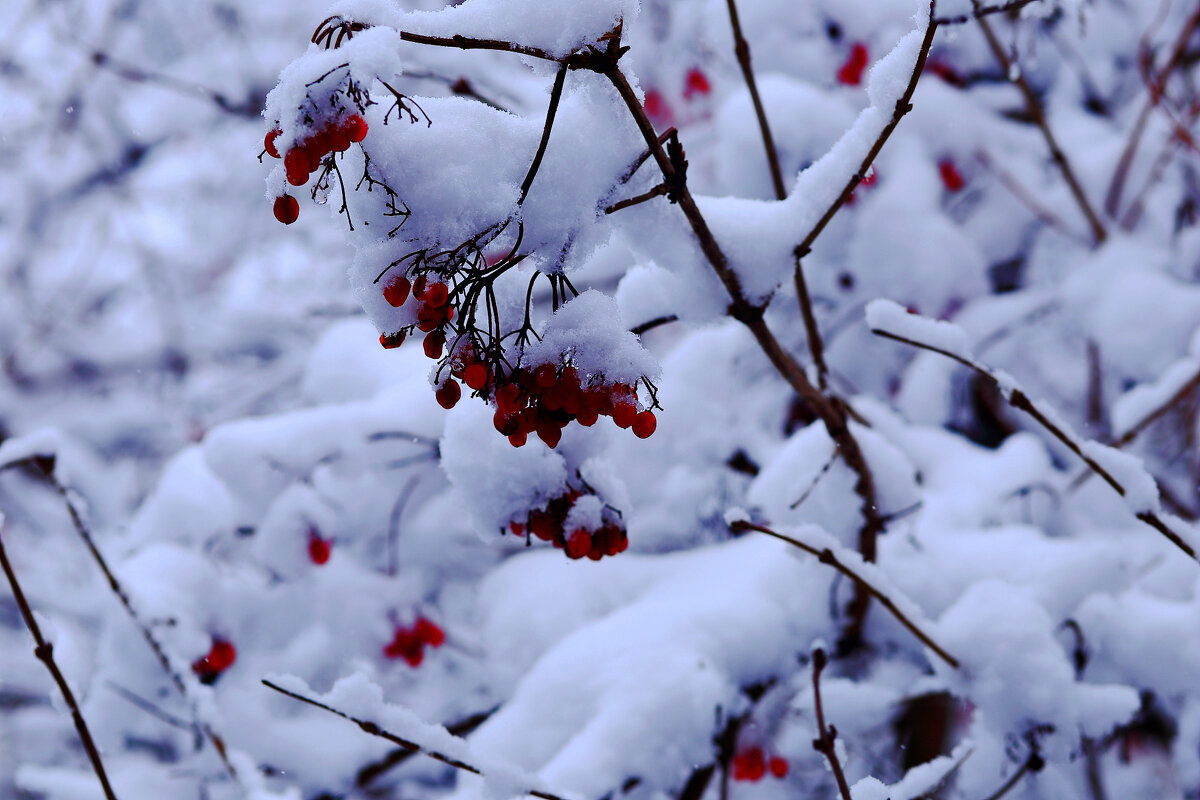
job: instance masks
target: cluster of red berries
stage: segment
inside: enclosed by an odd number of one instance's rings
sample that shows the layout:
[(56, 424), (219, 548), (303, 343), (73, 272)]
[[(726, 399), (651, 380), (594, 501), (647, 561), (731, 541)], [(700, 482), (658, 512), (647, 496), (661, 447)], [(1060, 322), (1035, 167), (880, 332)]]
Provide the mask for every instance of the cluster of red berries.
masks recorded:
[(552, 449), (559, 442), (562, 430), (573, 420), (586, 427), (593, 425), (601, 415), (611, 417), (618, 427), (631, 428), (636, 436), (647, 439), (656, 429), (656, 418), (651, 410), (639, 411), (636, 385), (598, 381), (586, 383), (575, 366), (546, 363), (533, 368), (517, 368), (505, 381), (494, 388), (492, 400), (496, 408), (494, 423), (497, 430), (508, 437), (512, 445), (518, 447), (524, 445), (529, 434), (534, 433)]
[(567, 557), (576, 560), (586, 557), (596, 562), (605, 556), (615, 556), (628, 548), (628, 538), (623, 526), (607, 520), (599, 529), (593, 531), (580, 527), (569, 532), (565, 530), (566, 519), (572, 507), (583, 493), (576, 489), (570, 489), (567, 493), (552, 499), (545, 508), (530, 511), (524, 522), (512, 521), (507, 529), (514, 535), (524, 537), (532, 536), (552, 543), (555, 548), (564, 550)]
[(436, 624), (423, 616), (418, 618), (411, 628), (396, 626), (393, 641), (384, 647), (383, 654), (390, 659), (402, 658), (412, 667), (417, 667), (423, 662), (425, 646), (436, 648), (445, 643), (445, 632)]
[(767, 759), (762, 748), (757, 746), (753, 746), (740, 751), (733, 757), (731, 764), (731, 775), (734, 780), (756, 782), (762, 779), (768, 771), (774, 778), (781, 779), (788, 775), (789, 765), (787, 760), (778, 756), (772, 756)]
[(193, 663), (191, 667), (193, 672), (197, 675), (200, 682), (206, 685), (212, 685), (234, 662), (236, 658), (236, 651), (232, 643), (220, 638), (214, 638), (208, 653)]
[(862, 42), (857, 42), (852, 45), (851, 50), (846, 60), (839, 69), (836, 76), (839, 83), (850, 86), (858, 86), (862, 81), (863, 73), (869, 62), (869, 55), (866, 47)]
[(331, 555), (332, 540), (323, 538), (315, 527), (310, 526), (308, 530), (308, 550), (309, 556), (312, 562), (317, 565), (324, 565), (329, 559)]
[[(319, 169), (326, 155), (333, 152), (344, 152), (354, 143), (361, 142), (367, 134), (368, 126), (365, 120), (357, 114), (351, 114), (343, 119), (332, 123), (317, 131), (307, 139), (297, 143), (282, 156), (274, 142), (283, 131), (277, 128), (267, 132), (264, 141), (264, 148), (270, 157), (283, 158), (287, 181), (292, 185), (299, 187), (307, 183), (311, 174)], [(274, 205), (274, 215), (283, 224), (290, 224), (298, 218), (299, 206), (295, 198), (285, 193), (276, 199)]]
[[(455, 310), (449, 303), (449, 289), (446, 284), (439, 281), (430, 281), (426, 275), (419, 275), (413, 283), (403, 273), (392, 277), (384, 287), (383, 294), (386, 301), (393, 307), (402, 307), (411, 295), (418, 303), (416, 329), (426, 333), (424, 349), (427, 356), (435, 359), (440, 358), (446, 343), (445, 326), (454, 318)], [(412, 326), (392, 333), (380, 335), (380, 344), (388, 350), (401, 346)]]

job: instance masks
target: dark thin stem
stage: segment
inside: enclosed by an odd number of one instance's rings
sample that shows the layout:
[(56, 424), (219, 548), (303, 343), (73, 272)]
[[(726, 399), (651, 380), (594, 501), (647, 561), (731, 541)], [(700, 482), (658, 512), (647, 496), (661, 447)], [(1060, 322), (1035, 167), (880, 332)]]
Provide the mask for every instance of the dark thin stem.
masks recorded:
[(502, 51), (515, 53), (555, 62), (562, 62), (563, 60), (542, 49), (502, 40), (481, 39), (457, 35), (446, 37), (432, 36), (404, 31), (399, 33), (402, 40), (418, 44), (465, 49), (478, 49)]
[(750, 94), (761, 133), (765, 152), (777, 201), (787, 198), (777, 152), (757, 87), (751, 63), (751, 56), (749, 46), (743, 34), (734, 0), (726, 0), (735, 44), (735, 53)]
[(660, 183), (648, 190), (636, 196), (619, 201), (605, 208), (604, 213), (609, 214), (646, 202), (657, 197), (668, 195), (668, 189), (665, 183)]
[(678, 315), (671, 314), (658, 317), (645, 322), (631, 328), (630, 332), (640, 336), (646, 332), (655, 328), (678, 321)]
[(818, 738), (813, 740), (813, 748), (824, 755), (829, 763), (841, 796), (843, 800), (853, 800), (850, 788), (839, 759), (836, 753), (835, 742), (837, 735), (836, 726), (826, 726), (820, 689), (820, 677), (827, 664), (827, 658), (823, 649), (817, 647), (812, 654), (813, 670), (812, 677), (814, 696), (814, 703), (818, 726)]
[(568, 69), (565, 63), (557, 73), (552, 89), (542, 135), (535, 155), (521, 186), (521, 191), (517, 204), (522, 205), (533, 183), (546, 151), (552, 128), (563, 90)]
[(25, 623), (36, 643), (34, 654), (45, 665), (58, 687), (70, 711), (82, 745), (102, 787), (106, 800), (117, 800), (107, 776), (99, 752), (94, 742), (75, 697), (53, 657), (53, 647), (44, 638), (10, 563), (3, 545), (3, 537), (0, 531), (0, 564), (11, 587), (15, 599)]
[(999, 800), (1016, 786), (1025, 775), (1028, 772), (1032, 770), (1035, 763), (1034, 758), (1040, 759), (1040, 756), (1036, 756), (1031, 753), (1031, 757), (1026, 760), (1021, 766), (997, 791), (985, 798), (985, 800)]
[[(1049, 126), (1042, 103), (1020, 69), (1014, 67), (1014, 62), (997, 38), (985, 16), (976, 16), (977, 21), (990, 49), (1000, 66), (1003, 73), (1021, 92), (1029, 116), (1041, 132), (1051, 154), (1089, 225), (1095, 246), (1104, 243), (1107, 233), (1086, 196), (1066, 156)], [(978, 0), (971, 1), (977, 15), (982, 7)]]
[(795, 259), (794, 282), (805, 328), (808, 347), (817, 371), (818, 387), (823, 391), (827, 391), (827, 380), (828, 370), (824, 355), (824, 347), (822, 337), (816, 320), (812, 301), (807, 288), (800, 257), (797, 255)]
[(736, 521), (730, 527), (736, 531), (754, 530), (788, 543), (816, 557), (822, 563), (830, 566), (866, 590), (880, 602), (899, 622), (950, 666), (956, 669), (960, 668), (960, 662), (936, 643), (897, 607), (894, 602), (880, 590), (868, 582), (840, 560), (830, 548), (819, 548), (761, 525), (745, 521)]
[(961, 25), (984, 16), (1015, 11), (1040, 0), (1009, 0), (1009, 2), (987, 6), (979, 7), (971, 13), (948, 17), (942, 17), (935, 20), (938, 25)]
[[(358, 772), (356, 778), (356, 785), (361, 788), (365, 788), (383, 774), (408, 760), (416, 751), (406, 748), (399, 748), (389, 753), (384, 757), (361, 768)], [(455, 736), (463, 737), (471, 733), (494, 714), (498, 710), (499, 706), (471, 715), (463, 719), (445, 726), (447, 731)]]
[[(482, 776), (484, 774), (479, 768), (455, 758), (427, 748), (390, 732), (373, 722), (357, 718), (316, 700), (285, 689), (263, 678), (262, 683), (269, 688), (287, 696), (333, 714), (353, 723), (366, 733), (386, 740), (415, 753), (419, 752), (433, 759), (459, 770)], [(526, 793), (544, 800), (568, 800), (558, 795), (530, 788)]]
[[(883, 330), (873, 329), (871, 333), (915, 347), (938, 353), (973, 370), (996, 387), (1013, 407), (1028, 414), (1056, 439), (1077, 456), (1115, 491), (1123, 497), (1127, 494), (1126, 488), (1102, 466), (1084, 453), (1076, 440), (1060, 428), (1018, 388), (1005, 389), (997, 378), (985, 367), (969, 359), (930, 344), (914, 340)], [(1191, 558), (1198, 558), (1195, 549), (1173, 530), (1153, 511), (1136, 512), (1136, 517), (1159, 532)]]

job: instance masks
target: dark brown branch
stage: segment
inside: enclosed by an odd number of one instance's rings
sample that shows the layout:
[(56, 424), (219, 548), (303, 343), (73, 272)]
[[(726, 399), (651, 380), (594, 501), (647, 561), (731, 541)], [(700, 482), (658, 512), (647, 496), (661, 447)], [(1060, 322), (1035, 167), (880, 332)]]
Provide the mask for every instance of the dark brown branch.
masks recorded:
[(840, 560), (830, 548), (819, 548), (761, 525), (745, 521), (736, 521), (730, 525), (733, 530), (738, 531), (754, 530), (788, 543), (816, 557), (821, 563), (829, 565), (867, 591), (881, 603), (899, 622), (950, 666), (956, 669), (960, 668), (960, 662), (936, 643), (897, 607), (893, 601), (880, 590), (868, 582)]
[(822, 337), (815, 316), (814, 308), (807, 287), (800, 258), (798, 253), (795, 258), (795, 267), (793, 275), (797, 297), (805, 328), (808, 347), (817, 371), (818, 386), (823, 391), (827, 390), (828, 369), (824, 356), (824, 347)]
[[(418, 751), (406, 748), (398, 748), (380, 759), (363, 767), (357, 772), (356, 785), (361, 788), (365, 788), (381, 775), (405, 762)], [(455, 736), (463, 737), (471, 733), (494, 714), (498, 710), (499, 705), (488, 710), (471, 715), (463, 719), (445, 726), (448, 732)]]
[(541, 59), (561, 63), (563, 60), (542, 49), (502, 40), (481, 39), (459, 35), (448, 37), (432, 36), (404, 31), (399, 33), (402, 40), (418, 44), (465, 49), (482, 49), (516, 53)]
[(671, 314), (658, 317), (633, 327), (630, 332), (640, 336), (648, 331), (658, 327), (678, 321), (678, 315)]
[(604, 213), (609, 214), (646, 202), (657, 197), (668, 195), (668, 186), (664, 183), (660, 183), (648, 190), (636, 196), (624, 199), (613, 204), (605, 208)]
[(1040, 2), (1040, 0), (1009, 0), (1009, 2), (976, 8), (974, 12), (950, 17), (942, 17), (935, 20), (939, 26), (964, 24), (981, 17), (999, 13), (1006, 13), (1019, 10), (1035, 2)]
[(521, 186), (521, 191), (517, 204), (522, 205), (533, 183), (546, 151), (552, 128), (563, 90), (568, 69), (565, 64), (559, 70), (553, 84), (543, 131), (536, 153)]
[[(387, 731), (374, 722), (357, 718), (319, 701), (285, 689), (264, 678), (262, 684), (282, 694), (333, 714), (353, 723), (366, 733), (388, 741), (414, 753), (421, 753), (448, 766), (480, 776), (485, 775), (479, 768), (460, 760), (425, 747)], [(558, 795), (531, 788), (527, 793), (543, 800), (568, 800)]]
[(826, 654), (822, 648), (816, 648), (812, 654), (813, 667), (812, 678), (814, 694), (814, 703), (818, 726), (818, 738), (813, 740), (813, 748), (824, 755), (828, 761), (835, 778), (842, 800), (853, 800), (852, 794), (836, 751), (835, 744), (837, 733), (836, 727), (826, 725), (820, 691), (820, 677), (827, 664)]
[[(44, 477), (61, 498), (68, 512), (73, 526), (107, 581), (110, 588), (155, 655), (163, 669), (180, 695), (190, 702), (190, 695), (182, 677), (172, 666), (164, 648), (133, 606), (128, 596), (99, 551), (92, 535), (70, 497), (66, 487), (54, 476), (52, 463), (43, 457), (35, 457), (16, 464), (28, 464)], [(195, 722), (197, 726), (211, 742), (229, 775), (235, 779), (238, 775), (228, 757), (223, 739), (207, 723)]]
[(1162, 98), (1163, 94), (1162, 90), (1170, 73), (1180, 64), (1192, 35), (1200, 23), (1200, 3), (1187, 20), (1173, 46), (1170, 57), (1161, 69), (1147, 81), (1149, 95), (1138, 114), (1114, 171), (1105, 200), (1105, 210), (1110, 216), (1117, 217), (1121, 196), (1133, 161), (1151, 114)]
[(3, 543), (2, 527), (0, 527), (0, 564), (12, 589), (13, 595), (25, 623), (36, 643), (34, 653), (50, 673), (70, 710), (78, 735), (107, 800), (116, 800), (116, 796), (109, 781), (99, 752), (94, 742), (75, 697), (53, 657), (53, 646), (45, 640), (9, 561)]
[[(1028, 115), (1041, 132), (1052, 157), (1086, 219), (1091, 231), (1094, 244), (1099, 245), (1105, 241), (1107, 233), (1086, 196), (1066, 156), (1049, 126), (1042, 103), (1022, 72), (1000, 43), (985, 16), (976, 16), (977, 21), (990, 49), (1004, 74), (1019, 90), (1023, 97)], [(971, 1), (977, 15), (982, 7), (978, 0)]]
[(754, 108), (762, 138), (776, 200), (784, 200), (786, 196), (778, 155), (758, 90), (752, 66), (749, 46), (743, 34), (734, 0), (726, 0), (735, 44), (735, 53), (749, 92)]
[[(969, 359), (929, 344), (911, 339), (883, 330), (873, 329), (871, 333), (915, 347), (938, 353), (973, 370), (996, 387), (1013, 407), (1028, 414), (1056, 439), (1065, 446), (1121, 496), (1128, 494), (1126, 488), (1102, 466), (1084, 453), (1075, 439), (1060, 428), (1019, 389), (1015, 388), (1006, 391), (995, 376), (985, 367)], [(1197, 560), (1197, 552), (1178, 533), (1173, 530), (1153, 511), (1136, 512), (1136, 517), (1159, 532), (1191, 558)]]

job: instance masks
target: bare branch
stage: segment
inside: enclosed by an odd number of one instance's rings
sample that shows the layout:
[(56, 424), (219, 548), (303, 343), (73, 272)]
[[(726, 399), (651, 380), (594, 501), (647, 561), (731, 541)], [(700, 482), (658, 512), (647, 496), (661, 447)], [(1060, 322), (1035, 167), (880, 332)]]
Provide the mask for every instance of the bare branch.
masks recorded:
[(816, 648), (812, 654), (813, 671), (812, 676), (815, 711), (818, 724), (818, 738), (813, 741), (813, 748), (824, 755), (829, 763), (843, 800), (853, 800), (851, 792), (841, 764), (836, 752), (835, 742), (837, 734), (836, 727), (826, 725), (820, 691), (820, 677), (827, 664), (826, 654), (822, 648)]
[(786, 196), (778, 155), (761, 100), (752, 67), (749, 46), (743, 34), (736, 6), (735, 0), (727, 0), (727, 4), (735, 43), (735, 53), (750, 95), (757, 119), (763, 142), (776, 200), (784, 200)]
[(116, 800), (116, 796), (109, 781), (98, 750), (92, 738), (76, 699), (66, 680), (53, 657), (53, 647), (44, 637), (20, 586), (4, 548), (2, 524), (0, 520), (0, 564), (10, 585), (22, 617), (37, 645), (33, 653), (45, 665), (58, 687), (71, 713), (78, 735), (107, 800)]
[(553, 84), (543, 131), (537, 150), (521, 186), (521, 191), (517, 204), (522, 205), (537, 174), (545, 153), (564, 86), (566, 75), (568, 70), (565, 64), (559, 70)]
[(984, 16), (1001, 13), (1007, 13), (1019, 10), (1035, 2), (1040, 2), (1040, 0), (1011, 0), (1007, 2), (988, 6), (978, 7), (971, 13), (962, 14), (955, 16), (938, 18), (936, 21), (939, 26), (950, 25), (961, 25)]
[(818, 547), (752, 522), (742, 520), (731, 523), (731, 528), (736, 531), (754, 530), (788, 543), (817, 557), (821, 563), (829, 565), (867, 591), (874, 597), (906, 628), (950, 666), (956, 669), (960, 667), (960, 662), (935, 642), (905, 614), (896, 605), (887, 595), (867, 581), (838, 558), (830, 547)]

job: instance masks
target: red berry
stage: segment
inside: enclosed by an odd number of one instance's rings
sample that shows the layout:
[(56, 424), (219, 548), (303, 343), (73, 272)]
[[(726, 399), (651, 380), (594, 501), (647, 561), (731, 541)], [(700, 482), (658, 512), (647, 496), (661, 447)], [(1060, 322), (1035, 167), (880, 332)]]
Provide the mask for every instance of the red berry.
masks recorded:
[(264, 148), (269, 155), (274, 158), (282, 158), (275, 145), (275, 140), (283, 132), (277, 128), (268, 132), (264, 139)]
[(382, 291), (385, 299), (392, 307), (401, 307), (407, 299), (409, 295), (411, 284), (407, 277), (401, 273), (391, 278)]
[(411, 666), (415, 667), (419, 666), (423, 659), (423, 642), (410, 630), (403, 628), (397, 627), (392, 641), (384, 647), (384, 656), (391, 659), (402, 658)]
[(285, 194), (276, 198), (274, 202), (273, 212), (276, 219), (283, 224), (291, 224), (298, 219), (299, 207), (298, 202), (295, 197)]
[(551, 422), (542, 422), (537, 427), (536, 432), (538, 437), (551, 449), (555, 448), (561, 439), (561, 428)]
[(406, 337), (406, 332), (402, 330), (391, 334), (381, 334), (379, 340), (381, 345), (386, 349), (392, 349), (400, 347), (403, 343)]
[(422, 617), (417, 620), (414, 630), (415, 636), (422, 642), (436, 648), (441, 646), (445, 641), (445, 633), (439, 626), (426, 618)]
[(585, 427), (589, 427), (594, 424), (598, 419), (598, 414), (595, 409), (588, 406), (582, 406), (576, 413), (576, 421), (581, 425)]
[(556, 367), (552, 364), (547, 363), (539, 366), (534, 370), (534, 377), (538, 386), (543, 389), (547, 389), (554, 386), (557, 381), (557, 372)]
[(311, 172), (307, 152), (300, 148), (292, 148), (284, 157), (284, 164), (287, 181), (294, 186), (302, 186), (307, 182)]
[(489, 379), (488, 370), (486, 366), (480, 363), (474, 363), (467, 366), (463, 371), (463, 380), (470, 388), (477, 391), (483, 389), (487, 384)]
[(636, 437), (643, 439), (647, 438), (655, 432), (656, 428), (656, 417), (651, 411), (647, 410), (637, 414), (632, 424), (632, 429)]
[(751, 747), (737, 753), (732, 760), (732, 776), (735, 781), (756, 781), (761, 780), (765, 773), (766, 768), (763, 751), (760, 747)]
[(768, 766), (769, 771), (775, 778), (782, 779), (789, 773), (789, 762), (783, 758), (778, 756), (774, 756), (769, 759)]
[(624, 429), (631, 427), (635, 421), (638, 415), (637, 407), (632, 403), (624, 402), (613, 405), (612, 419), (617, 426)]
[(454, 407), (461, 397), (461, 390), (457, 382), (451, 379), (446, 381), (443, 385), (436, 390), (435, 395), (438, 403), (444, 408), (448, 410)]
[(516, 435), (520, 432), (521, 422), (520, 416), (516, 414), (508, 413), (498, 409), (494, 415), (494, 427), (500, 433), (506, 436)]
[(209, 653), (192, 664), (192, 670), (203, 684), (212, 684), (227, 669), (233, 664), (236, 658), (236, 651), (232, 643), (219, 638), (213, 640)]
[(663, 96), (660, 92), (655, 89), (651, 89), (646, 92), (643, 107), (648, 116), (660, 123), (669, 122), (672, 116)]
[(360, 116), (356, 114), (350, 116), (342, 123), (342, 127), (351, 142), (357, 143), (362, 141), (368, 133), (368, 126), (365, 120)]
[(310, 139), (304, 143), (303, 148), (308, 160), (308, 169), (310, 173), (318, 171), (321, 167), (322, 162), (325, 152), (320, 141), (316, 139)]
[(520, 522), (513, 520), (509, 525), (509, 529), (512, 534), (516, 536), (521, 536), (525, 535), (525, 523)]
[(685, 84), (683, 94), (686, 99), (691, 99), (694, 95), (699, 94), (708, 95), (711, 90), (710, 84), (705, 74), (698, 67), (694, 67), (686, 74)]
[(530, 531), (534, 536), (543, 541), (551, 541), (555, 538), (556, 530), (556, 525), (552, 515), (543, 510), (536, 510), (530, 513), (528, 526)]
[(434, 330), (426, 335), (423, 342), (425, 355), (432, 359), (439, 359), (445, 345), (446, 339), (445, 334), (440, 330)]
[(323, 565), (329, 560), (331, 553), (331, 541), (321, 537), (314, 528), (309, 528), (309, 536), (308, 549), (311, 561), (317, 565)]
[(508, 436), (510, 443), (515, 447), (522, 447), (527, 441), (527, 434), (523, 431), (519, 431), (519, 432)]
[(585, 529), (579, 529), (571, 533), (567, 539), (565, 550), (567, 556), (572, 559), (580, 559), (588, 555), (592, 547), (592, 540), (590, 535)]
[(413, 295), (419, 299), (424, 299), (428, 280), (427, 275), (422, 274), (417, 276), (413, 284)]
[(424, 294), (424, 299), (428, 305), (436, 308), (440, 308), (446, 304), (448, 297), (448, 291), (446, 285), (440, 282), (436, 282), (428, 285)]
[(511, 383), (507, 383), (497, 388), (495, 392), (495, 404), (499, 410), (510, 414), (518, 412), (522, 406), (519, 387)]
[(852, 47), (850, 54), (837, 73), (837, 80), (842, 84), (855, 86), (861, 84), (863, 73), (869, 61), (868, 51), (864, 44), (856, 42)]
[(954, 193), (962, 190), (965, 186), (965, 180), (951, 159), (947, 158), (938, 162), (939, 175), (947, 191)]

